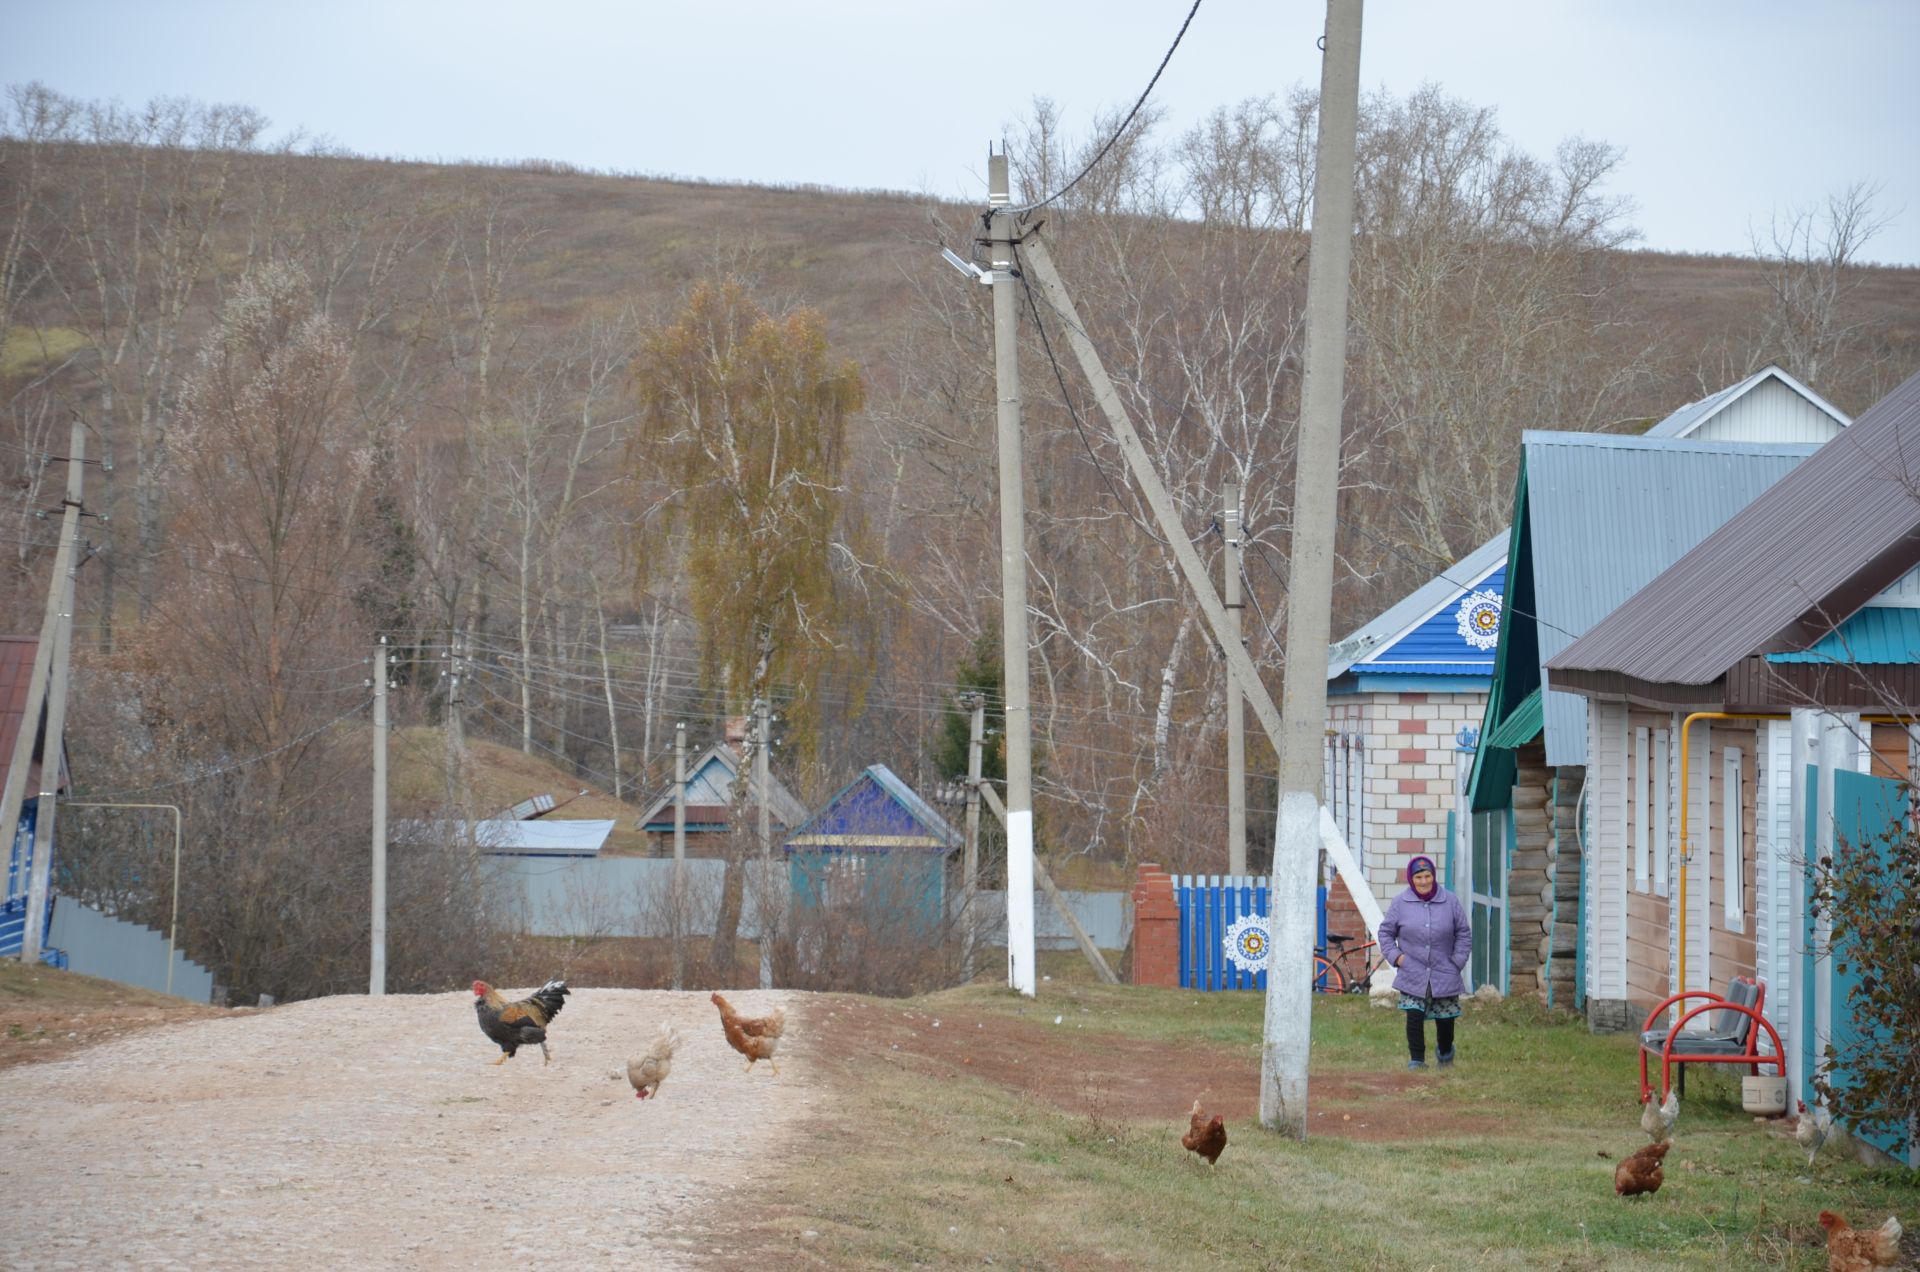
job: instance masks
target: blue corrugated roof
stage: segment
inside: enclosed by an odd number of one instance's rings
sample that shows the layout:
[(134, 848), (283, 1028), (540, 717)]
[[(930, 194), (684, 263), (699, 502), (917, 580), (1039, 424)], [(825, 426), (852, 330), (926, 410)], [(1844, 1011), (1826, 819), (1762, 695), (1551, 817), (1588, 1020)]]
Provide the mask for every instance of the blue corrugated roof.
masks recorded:
[(1821, 640), (1806, 650), (1769, 654), (1766, 660), (1776, 663), (1815, 663), (1883, 665), (1920, 663), (1920, 609), (1869, 607), (1858, 612)]

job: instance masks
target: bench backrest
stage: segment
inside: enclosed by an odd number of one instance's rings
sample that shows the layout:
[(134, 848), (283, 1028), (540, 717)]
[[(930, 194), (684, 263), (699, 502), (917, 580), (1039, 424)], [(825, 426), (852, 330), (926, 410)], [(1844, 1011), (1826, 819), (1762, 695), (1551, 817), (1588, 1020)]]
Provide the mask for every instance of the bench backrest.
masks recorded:
[[(1753, 1023), (1752, 1017), (1737, 1011), (1721, 1010), (1712, 1013), (1714, 1021), (1713, 1032), (1715, 1036), (1730, 1038), (1739, 1044), (1746, 1045)], [(1764, 991), (1761, 983), (1754, 979), (1741, 977), (1732, 982), (1724, 999), (1728, 1002), (1743, 1007), (1758, 1009)]]

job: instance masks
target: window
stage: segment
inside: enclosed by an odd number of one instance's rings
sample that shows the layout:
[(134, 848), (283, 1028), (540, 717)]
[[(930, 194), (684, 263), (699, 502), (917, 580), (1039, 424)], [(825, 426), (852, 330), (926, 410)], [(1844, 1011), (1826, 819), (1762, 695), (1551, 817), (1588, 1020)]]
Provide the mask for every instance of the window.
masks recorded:
[(1636, 891), (1646, 892), (1648, 888), (1650, 865), (1650, 817), (1649, 730), (1643, 727), (1635, 730), (1632, 760), (1632, 790), (1634, 829), (1633, 864)]
[(1742, 831), (1742, 756), (1738, 749), (1728, 748), (1723, 755), (1722, 796), (1722, 847), (1724, 888), (1723, 905), (1726, 927), (1731, 931), (1744, 931), (1744, 877)]
[(1653, 758), (1652, 827), (1653, 863), (1652, 870), (1655, 894), (1668, 896), (1670, 871), (1669, 842), (1669, 739), (1666, 729), (1653, 735), (1652, 744)]

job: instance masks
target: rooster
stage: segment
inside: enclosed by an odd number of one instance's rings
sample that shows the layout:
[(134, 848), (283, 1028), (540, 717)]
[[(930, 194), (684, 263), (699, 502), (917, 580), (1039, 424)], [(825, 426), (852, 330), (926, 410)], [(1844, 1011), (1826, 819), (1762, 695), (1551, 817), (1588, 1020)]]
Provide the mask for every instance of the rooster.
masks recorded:
[(1671, 1143), (1663, 1141), (1647, 1145), (1621, 1161), (1615, 1169), (1614, 1178), (1615, 1191), (1619, 1195), (1628, 1197), (1658, 1192), (1664, 1181), (1662, 1160), (1671, 1148)]
[(1190, 1115), (1190, 1130), (1180, 1138), (1184, 1148), (1202, 1157), (1213, 1167), (1228, 1142), (1222, 1116), (1217, 1114), (1208, 1119), (1202, 1108), (1201, 1101), (1195, 1100)]
[(487, 1037), (499, 1045), (503, 1053), (493, 1064), (500, 1064), (513, 1057), (521, 1046), (539, 1045), (543, 1053), (543, 1064), (551, 1062), (551, 1052), (547, 1042), (547, 1026), (560, 1011), (569, 992), (565, 980), (551, 979), (527, 998), (508, 1003), (499, 992), (485, 982), (476, 980), (472, 986), (479, 1025)]
[(1822, 1210), (1817, 1219), (1826, 1230), (1830, 1272), (1871, 1272), (1873, 1268), (1892, 1267), (1897, 1263), (1903, 1229), (1897, 1218), (1891, 1216), (1878, 1229), (1866, 1230), (1853, 1229), (1838, 1213)]
[(1808, 1151), (1808, 1163), (1811, 1168), (1818, 1153), (1834, 1132), (1834, 1121), (1831, 1111), (1823, 1105), (1810, 1109), (1803, 1100), (1797, 1102), (1798, 1116), (1795, 1132), (1796, 1143)]
[(1679, 1111), (1679, 1092), (1675, 1089), (1670, 1091), (1665, 1103), (1657, 1103), (1650, 1097), (1645, 1104), (1640, 1124), (1649, 1137), (1650, 1141), (1658, 1143), (1668, 1139), (1676, 1122)]
[(727, 1042), (734, 1050), (747, 1057), (746, 1071), (750, 1072), (758, 1060), (768, 1060), (776, 1076), (779, 1072), (774, 1056), (784, 1031), (785, 1008), (775, 1008), (773, 1012), (763, 1017), (741, 1016), (717, 990), (710, 994), (710, 1001), (719, 1009), (721, 1021)]
[(660, 1086), (671, 1070), (671, 1060), (679, 1042), (679, 1033), (670, 1026), (661, 1029), (646, 1053), (640, 1057), (630, 1058), (627, 1064), (627, 1078), (635, 1089), (636, 1097), (643, 1100), (657, 1093)]

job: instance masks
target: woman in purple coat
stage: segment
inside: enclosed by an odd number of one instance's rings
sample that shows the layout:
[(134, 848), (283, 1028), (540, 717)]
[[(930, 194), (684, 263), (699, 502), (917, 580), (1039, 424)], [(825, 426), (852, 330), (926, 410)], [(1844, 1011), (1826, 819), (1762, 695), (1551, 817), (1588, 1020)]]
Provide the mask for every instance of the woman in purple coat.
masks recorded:
[(1425, 856), (1416, 856), (1408, 864), (1409, 887), (1393, 900), (1379, 926), (1378, 938), (1384, 958), (1395, 968), (1400, 1009), (1405, 1013), (1410, 1070), (1426, 1069), (1424, 1023), (1429, 1016), (1434, 1019), (1439, 1068), (1449, 1068), (1454, 1060), (1454, 1026), (1461, 1013), (1460, 996), (1465, 992), (1462, 974), (1471, 954), (1471, 930), (1468, 916), (1458, 897), (1438, 885), (1433, 861)]

